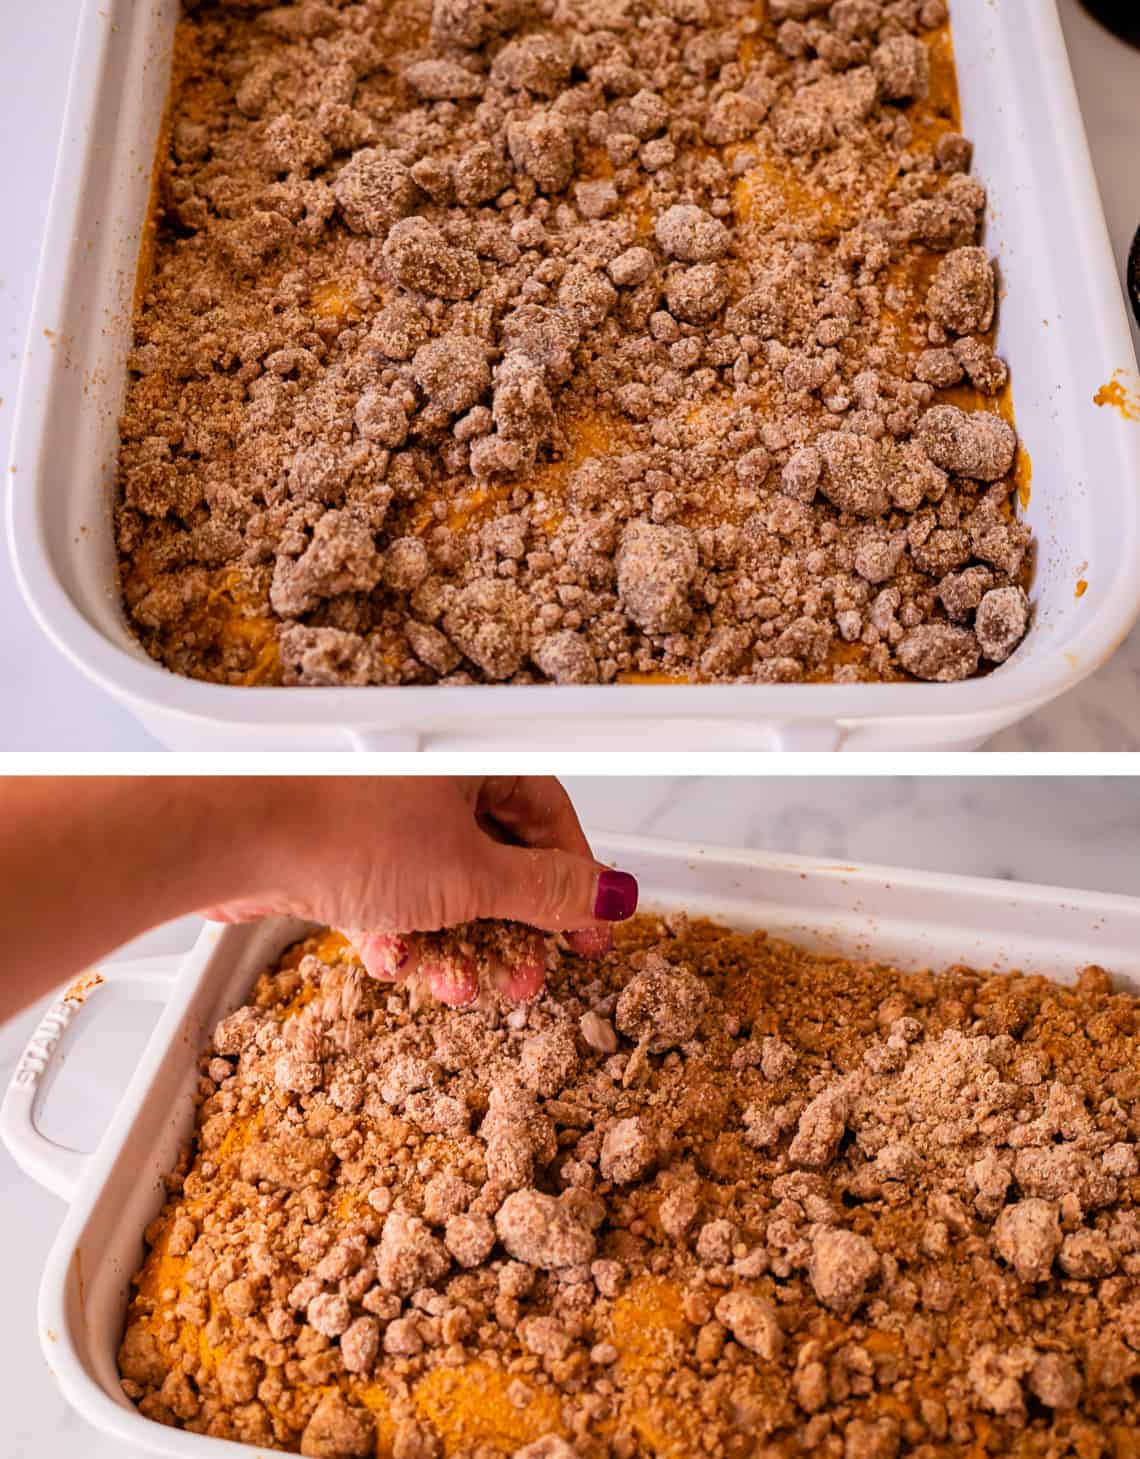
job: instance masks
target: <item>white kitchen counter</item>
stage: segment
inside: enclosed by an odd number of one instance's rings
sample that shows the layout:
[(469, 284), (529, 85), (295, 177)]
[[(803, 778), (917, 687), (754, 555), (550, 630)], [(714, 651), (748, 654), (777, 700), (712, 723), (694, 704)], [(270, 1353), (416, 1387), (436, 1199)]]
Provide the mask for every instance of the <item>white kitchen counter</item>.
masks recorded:
[[(66, 0), (51, 0), (40, 6), (12, 2), (0, 17), (0, 135), (20, 141), (5, 149), (3, 180), (5, 227), (0, 233), (0, 462), (6, 462), (18, 371), (61, 121), (66, 72), (74, 26), (74, 5)], [(5, 558), (0, 558), (0, 683), (5, 685), (4, 713), (0, 718), (0, 750), (131, 750), (160, 748), (123, 708), (87, 680), (46, 642), (24, 608)], [(1116, 251), (1122, 270), (1131, 238), (1140, 220), (1140, 171), (1134, 159), (1140, 132), (1140, 54), (1115, 41), (1080, 10), (1075, 0), (1059, 0)], [(1132, 750), (1140, 748), (1140, 629), (1105, 668), (1064, 698), (993, 741), (990, 748), (1005, 750)]]
[[(709, 844), (740, 845), (840, 859), (852, 859), (1136, 894), (1140, 851), (1140, 780), (927, 779), (579, 779), (566, 782), (587, 825)], [(35, 1301), (41, 1267), (62, 1215), (62, 1204), (23, 1176), (0, 1146), (0, 1236), (7, 1317), (0, 1326), (0, 1398), (4, 1415), (0, 1454), (25, 1459), (134, 1459), (74, 1416), (57, 1392), (36, 1340)], [(137, 1015), (145, 1005), (128, 1005), (130, 1024), (103, 1026), (98, 1039), (81, 1041), (48, 1102), (45, 1117), (57, 1138), (93, 1142), (114, 1104), (148, 1029)], [(0, 1026), (0, 1088), (4, 1087), (39, 1010)], [(189, 947), (197, 923), (187, 919), (143, 938), (131, 951), (172, 952)]]

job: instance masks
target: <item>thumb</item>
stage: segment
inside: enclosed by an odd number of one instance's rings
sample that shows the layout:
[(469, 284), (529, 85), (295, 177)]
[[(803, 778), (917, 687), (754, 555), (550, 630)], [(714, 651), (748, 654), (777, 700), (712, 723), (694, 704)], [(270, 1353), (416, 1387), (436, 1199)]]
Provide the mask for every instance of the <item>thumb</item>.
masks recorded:
[(636, 910), (638, 898), (637, 880), (629, 873), (605, 867), (587, 857), (560, 850), (520, 848), (489, 841), (481, 854), (484, 871), (479, 916), (519, 921), (548, 931), (576, 931), (628, 920)]

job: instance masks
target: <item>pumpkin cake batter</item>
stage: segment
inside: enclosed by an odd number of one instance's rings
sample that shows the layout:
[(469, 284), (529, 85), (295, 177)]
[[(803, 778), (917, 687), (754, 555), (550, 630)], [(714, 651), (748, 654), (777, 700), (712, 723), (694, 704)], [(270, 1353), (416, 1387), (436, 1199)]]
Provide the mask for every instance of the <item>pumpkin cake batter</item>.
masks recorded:
[(421, 1001), (416, 989), (370, 981), (341, 937), (311, 935), (260, 977), (247, 1004), (221, 1021), (202, 1060), (196, 1128), (147, 1237), (119, 1357), (124, 1390), (153, 1421), (322, 1459), (677, 1459), (816, 1454), (836, 1459), (1001, 1455), (1135, 1456), (1140, 1358), (1137, 1000), (1092, 966), (1071, 986), (955, 966), (937, 975), (821, 956), (795, 946), (673, 916), (635, 919), (601, 963), (585, 962), (547, 939), (548, 989), (526, 1006), (504, 1004), (489, 986), (467, 1010)]
[(117, 532), (127, 616), (149, 653), (175, 671), (222, 683), (344, 684), (965, 679), (1007, 659), (1028, 628), (1029, 532), (1015, 517), (1019, 461), (1004, 364), (994, 355), (995, 275), (979, 239), (985, 201), (960, 124), (944, 0), (296, 0), (203, 0), (188, 7), (177, 34), (170, 124), (158, 171), (156, 234), (141, 287), (122, 427)]

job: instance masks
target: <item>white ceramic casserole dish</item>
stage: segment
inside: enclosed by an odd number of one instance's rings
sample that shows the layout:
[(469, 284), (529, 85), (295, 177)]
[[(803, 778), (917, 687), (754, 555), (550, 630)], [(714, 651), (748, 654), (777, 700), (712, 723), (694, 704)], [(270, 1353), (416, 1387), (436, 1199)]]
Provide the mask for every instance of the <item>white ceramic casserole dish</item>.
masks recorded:
[[(115, 1363), (131, 1277), (143, 1258), (142, 1231), (164, 1201), (161, 1179), (192, 1127), (196, 1059), (218, 1018), (243, 1002), (254, 977), (304, 926), (278, 920), (245, 927), (208, 928), (173, 977), (167, 965), (112, 965), (94, 997), (151, 997), (167, 1002), (110, 1126), (93, 1154), (84, 1158), (47, 1141), (35, 1128), (36, 1109), (52, 1071), (54, 1044), (81, 1004), (53, 1004), (18, 1067), (0, 1115), (5, 1142), (23, 1169), (70, 1203), (68, 1211), (43, 1272), (37, 1322), (45, 1357), (74, 1408), (130, 1451), (193, 1459), (250, 1459), (256, 1448), (161, 1427), (139, 1415), (119, 1391)], [(1140, 990), (1140, 899), (868, 867), (819, 865), (808, 859), (625, 838), (598, 838), (596, 852), (638, 875), (646, 908), (682, 907), (743, 929), (759, 926), (829, 951), (881, 958), (903, 966), (937, 968), (964, 960), (981, 967), (1028, 969), (1065, 982), (1094, 960), (1115, 971), (1124, 985)]]
[(1018, 425), (1033, 462), (1033, 491), (1026, 515), (1038, 541), (1034, 626), (1014, 659), (988, 677), (959, 684), (383, 688), (295, 689), (218, 686), (178, 677), (150, 660), (128, 631), (119, 600), (110, 507), (136, 266), (159, 124), (165, 104), (178, 0), (83, 0), (65, 123), (14, 428), (9, 520), (18, 578), (35, 617), (59, 649), (133, 711), (164, 744), (179, 749), (518, 747), (642, 748), (648, 737), (662, 748), (970, 748), (1071, 688), (1111, 656), (1140, 613), (1140, 428), (1093, 401), (1099, 388), (1135, 362), (1122, 289), (1117, 279), (1054, 0), (951, 0), (965, 129), (976, 141), (976, 172), (990, 190), (987, 245), (998, 257), (1004, 285), (998, 344), (1012, 366)]

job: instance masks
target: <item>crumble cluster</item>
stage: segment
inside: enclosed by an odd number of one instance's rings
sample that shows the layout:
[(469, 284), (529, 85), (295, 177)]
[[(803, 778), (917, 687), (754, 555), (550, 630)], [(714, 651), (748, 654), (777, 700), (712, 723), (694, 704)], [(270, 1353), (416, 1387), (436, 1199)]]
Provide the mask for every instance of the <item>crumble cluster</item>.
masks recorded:
[(1071, 986), (955, 966), (938, 975), (835, 959), (673, 915), (635, 920), (601, 963), (586, 963), (548, 939), (548, 989), (527, 1006), (504, 1004), (490, 988), (462, 1012), (368, 980), (342, 940), (310, 937), (259, 979), (250, 1002), (223, 1019), (201, 1061), (197, 1127), (147, 1241), (119, 1355), (124, 1390), (151, 1420), (321, 1459), (674, 1459), (821, 1454), (825, 1459), (1126, 1453), (1140, 1415), (1140, 1276), (1138, 1002), (1092, 966)]
[(217, 681), (322, 685), (674, 679), (757, 682), (963, 679), (1007, 659), (1028, 629), (1029, 531), (1014, 517), (1016, 433), (1003, 417), (1007, 368), (992, 350), (996, 279), (979, 237), (986, 196), (958, 121), (944, 0), (667, 0), (306, 0), (285, 4), (192, 4), (179, 29), (170, 152), (161, 164), (157, 256), (140, 306), (122, 429), (117, 530), (128, 618), (150, 652), (174, 670)]

